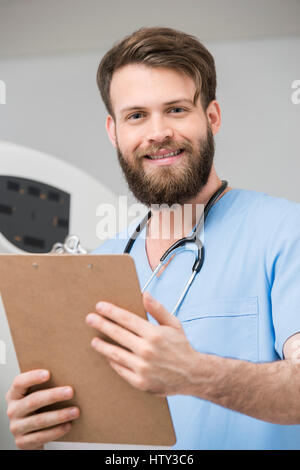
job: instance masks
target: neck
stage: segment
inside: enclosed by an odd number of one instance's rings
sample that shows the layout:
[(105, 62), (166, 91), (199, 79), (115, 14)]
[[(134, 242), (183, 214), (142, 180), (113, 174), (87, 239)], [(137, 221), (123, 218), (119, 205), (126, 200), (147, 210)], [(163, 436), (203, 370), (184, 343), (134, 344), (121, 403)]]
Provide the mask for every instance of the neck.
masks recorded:
[[(171, 209), (165, 208), (153, 211), (152, 216), (149, 222), (147, 238), (165, 240), (172, 242), (188, 235), (196, 224), (202, 214), (205, 205), (213, 195), (220, 187), (222, 183), (213, 166), (206, 184), (198, 194), (196, 197), (188, 201), (183, 205), (175, 205)], [(218, 200), (227, 192), (232, 188), (227, 187), (217, 200)]]

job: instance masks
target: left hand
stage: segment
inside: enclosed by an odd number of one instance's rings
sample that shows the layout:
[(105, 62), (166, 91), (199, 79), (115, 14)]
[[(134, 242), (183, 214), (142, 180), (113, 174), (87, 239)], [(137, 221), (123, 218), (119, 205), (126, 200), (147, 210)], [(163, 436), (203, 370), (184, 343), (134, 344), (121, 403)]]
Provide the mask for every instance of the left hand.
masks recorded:
[(199, 353), (193, 349), (187, 339), (179, 320), (168, 312), (160, 303), (151, 297), (146, 291), (143, 295), (144, 308), (160, 325), (155, 325), (133, 313), (107, 302), (101, 302), (96, 305), (96, 313), (87, 314), (86, 320), (87, 324), (95, 328), (115, 341), (123, 347), (111, 344), (97, 337), (93, 339), (91, 344), (94, 349), (107, 358), (111, 366), (120, 376), (137, 389), (162, 396), (180, 394), (189, 394), (193, 383), (193, 372)]

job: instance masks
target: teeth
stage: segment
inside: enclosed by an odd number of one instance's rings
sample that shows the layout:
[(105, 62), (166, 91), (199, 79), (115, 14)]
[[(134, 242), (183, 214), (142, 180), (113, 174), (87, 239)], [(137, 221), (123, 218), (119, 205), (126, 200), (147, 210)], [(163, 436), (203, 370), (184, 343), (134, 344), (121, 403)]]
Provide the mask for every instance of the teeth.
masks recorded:
[(165, 155), (159, 156), (153, 155), (149, 155), (147, 156), (151, 159), (160, 159), (174, 156), (178, 155), (181, 151), (180, 149), (178, 150), (173, 152)]

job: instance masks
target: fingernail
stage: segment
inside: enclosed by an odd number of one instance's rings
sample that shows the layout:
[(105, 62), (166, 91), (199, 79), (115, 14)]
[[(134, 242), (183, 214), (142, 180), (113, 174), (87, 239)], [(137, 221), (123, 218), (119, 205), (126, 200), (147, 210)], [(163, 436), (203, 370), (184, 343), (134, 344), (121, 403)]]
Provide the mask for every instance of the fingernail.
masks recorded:
[(96, 305), (96, 309), (99, 311), (101, 311), (101, 310), (103, 307), (103, 303), (102, 302), (98, 302)]
[(94, 318), (93, 314), (89, 314), (88, 316), (87, 314), (86, 320), (89, 325), (92, 325), (93, 324), (93, 320)]
[(72, 408), (71, 410), (70, 408), (69, 415), (73, 417), (74, 417), (78, 415), (78, 409), (76, 408)]
[(40, 372), (39, 374), (41, 379), (45, 379), (47, 378), (49, 374), (48, 375), (48, 371), (44, 370), (45, 371), (40, 371)]
[(67, 388), (63, 388), (62, 391), (64, 397), (66, 397), (66, 398), (71, 396), (72, 394), (72, 389), (69, 387), (65, 387)]

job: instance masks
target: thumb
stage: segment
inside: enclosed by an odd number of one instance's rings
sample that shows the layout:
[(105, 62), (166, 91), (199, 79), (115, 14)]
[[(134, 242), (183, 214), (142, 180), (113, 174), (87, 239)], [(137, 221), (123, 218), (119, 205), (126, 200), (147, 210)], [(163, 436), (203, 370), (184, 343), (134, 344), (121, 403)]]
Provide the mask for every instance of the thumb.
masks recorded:
[(165, 325), (170, 326), (174, 328), (181, 329), (181, 324), (177, 317), (174, 316), (169, 313), (162, 304), (155, 299), (147, 291), (143, 293), (143, 300), (144, 306), (146, 310), (153, 318), (157, 320), (160, 325)]

